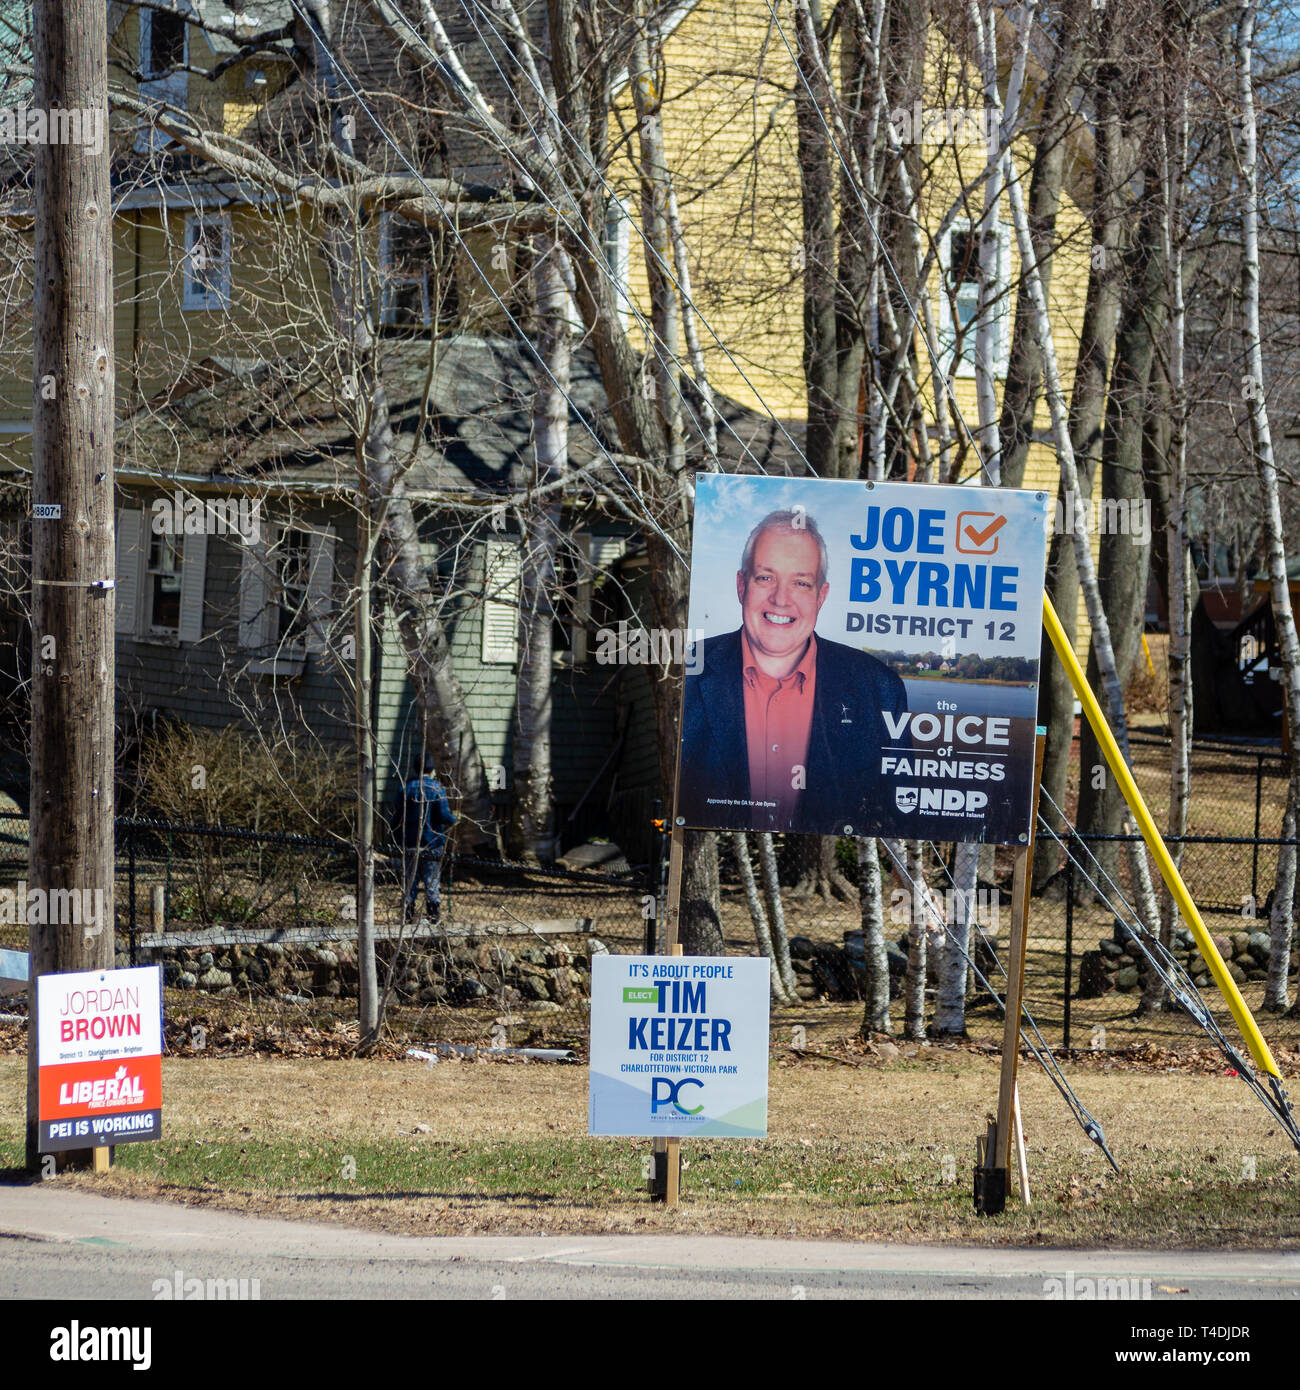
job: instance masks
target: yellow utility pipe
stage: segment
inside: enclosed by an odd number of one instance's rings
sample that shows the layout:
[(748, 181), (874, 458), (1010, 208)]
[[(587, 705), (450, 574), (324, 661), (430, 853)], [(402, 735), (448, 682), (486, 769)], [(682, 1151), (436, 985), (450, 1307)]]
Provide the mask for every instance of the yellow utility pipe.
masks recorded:
[(1057, 615), (1048, 595), (1044, 594), (1044, 624), (1055, 651), (1064, 666), (1088, 720), (1166, 884), (1238, 1026), (1257, 1065), (1268, 1075), (1281, 1080), (1280, 1072), (1268, 1046), (1216, 947), (1145, 803)]

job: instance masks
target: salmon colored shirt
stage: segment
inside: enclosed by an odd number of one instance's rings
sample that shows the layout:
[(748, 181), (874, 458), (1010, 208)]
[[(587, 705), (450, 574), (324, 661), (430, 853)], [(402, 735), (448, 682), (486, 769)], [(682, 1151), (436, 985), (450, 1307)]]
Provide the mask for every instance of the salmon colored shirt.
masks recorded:
[[(764, 807), (780, 824), (788, 820), (798, 802), (809, 746), (816, 677), (816, 636), (811, 637), (805, 654), (795, 670), (781, 680), (767, 675), (758, 668), (746, 634), (742, 631), (742, 667), (751, 799), (776, 805)], [(799, 770), (798, 785), (793, 785)]]

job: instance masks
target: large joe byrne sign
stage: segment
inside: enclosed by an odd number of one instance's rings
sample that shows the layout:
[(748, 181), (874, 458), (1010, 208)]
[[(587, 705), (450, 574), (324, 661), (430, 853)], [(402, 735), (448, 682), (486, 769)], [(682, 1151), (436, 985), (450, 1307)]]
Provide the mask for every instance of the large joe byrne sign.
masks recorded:
[(39, 1148), (41, 1152), (85, 1148), (154, 1139), (161, 1135), (161, 970), (156, 966), (117, 970), (44, 974), (38, 977)]
[(589, 1131), (592, 1135), (765, 1137), (767, 1131), (768, 1045), (770, 966), (768, 959), (671, 956), (624, 956), (604, 954), (592, 958), (589, 1090)]
[(1029, 832), (1049, 497), (1020, 490), (714, 474), (697, 475), (689, 619), (694, 644), (686, 665), (677, 817), (689, 827), (1019, 843)]

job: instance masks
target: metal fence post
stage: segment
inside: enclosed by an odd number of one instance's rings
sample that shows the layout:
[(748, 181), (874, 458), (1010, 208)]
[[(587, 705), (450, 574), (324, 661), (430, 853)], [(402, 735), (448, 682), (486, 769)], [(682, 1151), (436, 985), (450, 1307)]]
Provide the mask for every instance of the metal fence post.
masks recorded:
[(1075, 860), (1069, 850), (1071, 836), (1067, 838), (1065, 941), (1065, 966), (1063, 1020), (1063, 1049), (1068, 1051), (1070, 1047), (1071, 1025), (1071, 1005), (1073, 966), (1073, 924), (1075, 881)]
[(137, 964), (137, 929), (136, 888), (136, 849), (134, 828), (128, 823), (126, 830), (128, 854), (128, 896), (129, 914), (128, 923), (130, 964), (134, 968)]
[(1255, 797), (1254, 826), (1254, 842), (1252, 857), (1252, 885), (1251, 894), (1253, 902), (1258, 903), (1258, 893), (1257, 880), (1259, 856), (1259, 840), (1261, 820), (1262, 777), (1263, 755), (1258, 752), (1256, 758), (1257, 763)]

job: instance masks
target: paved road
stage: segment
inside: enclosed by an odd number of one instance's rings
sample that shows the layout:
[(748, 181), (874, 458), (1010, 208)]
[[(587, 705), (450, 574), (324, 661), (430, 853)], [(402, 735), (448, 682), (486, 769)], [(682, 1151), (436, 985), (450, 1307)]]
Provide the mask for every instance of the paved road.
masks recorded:
[(1009, 1250), (671, 1235), (568, 1237), (410, 1237), (367, 1232), (356, 1228), (290, 1222), (167, 1203), (134, 1201), (37, 1186), (0, 1186), (0, 1297), (153, 1299), (161, 1282), (175, 1290), (178, 1279), (257, 1280), (257, 1297), (273, 1298), (773, 1298), (1006, 1298), (1043, 1299), (1046, 1280), (1150, 1279), (1153, 1299), (1300, 1299), (1300, 1253)]

